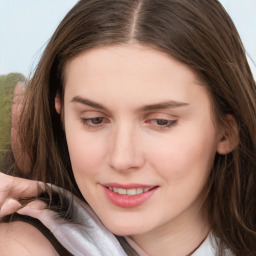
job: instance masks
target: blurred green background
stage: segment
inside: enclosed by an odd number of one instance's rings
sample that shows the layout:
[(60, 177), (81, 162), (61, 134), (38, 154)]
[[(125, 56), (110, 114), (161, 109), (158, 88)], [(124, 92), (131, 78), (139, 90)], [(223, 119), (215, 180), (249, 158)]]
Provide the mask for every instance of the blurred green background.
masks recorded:
[(10, 150), (10, 133), (11, 113), (12, 102), (13, 96), (13, 92), (16, 85), (20, 82), (25, 82), (26, 79), (23, 74), (19, 73), (10, 73), (6, 75), (0, 75), (0, 166), (3, 166), (3, 163), (4, 157), (8, 150)]

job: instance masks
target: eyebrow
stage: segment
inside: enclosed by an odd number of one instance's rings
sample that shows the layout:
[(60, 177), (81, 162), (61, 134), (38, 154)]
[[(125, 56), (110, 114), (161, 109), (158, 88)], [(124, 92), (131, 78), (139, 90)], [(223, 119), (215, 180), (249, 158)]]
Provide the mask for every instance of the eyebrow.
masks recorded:
[(141, 110), (143, 112), (144, 112), (160, 109), (165, 109), (181, 107), (187, 106), (190, 104), (183, 102), (176, 101), (170, 100), (172, 101), (168, 101), (160, 103), (148, 105), (142, 107)]
[[(170, 100), (172, 101), (167, 101), (159, 103), (154, 104), (146, 105), (138, 109), (139, 111), (144, 112), (160, 109), (165, 109), (182, 107), (190, 105), (187, 103), (178, 101)], [(79, 103), (98, 109), (108, 111), (108, 109), (104, 107), (104, 106), (100, 104), (85, 98), (81, 98), (80, 96), (76, 96), (70, 101), (73, 102)]]
[(97, 109), (106, 110), (106, 108), (102, 105), (98, 103), (92, 101), (88, 99), (79, 97), (80, 96), (76, 96), (70, 101), (73, 102), (80, 103), (86, 105)]

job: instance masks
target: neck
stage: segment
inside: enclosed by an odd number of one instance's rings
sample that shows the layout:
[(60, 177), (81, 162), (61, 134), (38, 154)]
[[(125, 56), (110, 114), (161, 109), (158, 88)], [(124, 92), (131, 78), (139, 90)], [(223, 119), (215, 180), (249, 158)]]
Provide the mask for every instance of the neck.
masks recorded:
[[(162, 255), (189, 256), (198, 248), (208, 235), (210, 228), (208, 222), (203, 218), (201, 214), (198, 214), (194, 216), (182, 216), (185, 218), (179, 218), (179, 220), (173, 220), (169, 223), (162, 226), (145, 234), (137, 235), (129, 237), (148, 255), (154, 256)], [(194, 221), (191, 221), (191, 217), (193, 217)]]

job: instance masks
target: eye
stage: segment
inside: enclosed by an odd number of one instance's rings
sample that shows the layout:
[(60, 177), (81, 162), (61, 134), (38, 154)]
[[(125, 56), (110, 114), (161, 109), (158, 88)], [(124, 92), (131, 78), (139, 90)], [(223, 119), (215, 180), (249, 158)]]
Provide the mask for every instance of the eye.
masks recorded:
[(94, 117), (92, 118), (81, 118), (81, 120), (82, 124), (83, 124), (90, 128), (95, 128), (103, 126), (106, 123), (108, 123), (108, 120), (106, 118), (102, 117)]
[(156, 120), (151, 120), (158, 125), (162, 126), (166, 126), (170, 125), (172, 121), (164, 119), (154, 119)]
[(102, 123), (104, 119), (103, 117), (97, 117), (89, 119), (92, 124), (97, 125)]
[(152, 120), (151, 121), (151, 122), (159, 126), (163, 126), (167, 127), (172, 126), (177, 122), (177, 120), (173, 120), (159, 119), (154, 119)]
[(150, 124), (151, 126), (152, 124), (153, 129), (159, 129), (164, 130), (169, 129), (173, 127), (177, 124), (178, 120), (174, 120), (162, 119), (151, 119), (146, 122)]

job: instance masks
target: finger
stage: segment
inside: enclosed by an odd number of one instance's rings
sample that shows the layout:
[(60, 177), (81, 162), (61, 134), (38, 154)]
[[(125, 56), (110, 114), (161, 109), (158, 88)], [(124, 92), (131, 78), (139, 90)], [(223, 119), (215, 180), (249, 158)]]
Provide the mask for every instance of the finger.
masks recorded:
[[(24, 215), (28, 215), (35, 218), (38, 218), (38, 215), (36, 215), (42, 212), (40, 211), (46, 209), (47, 205), (46, 203), (40, 200), (33, 200), (33, 201), (29, 203), (23, 207), (18, 210), (17, 213)], [(32, 213), (33, 215), (33, 216), (31, 215)]]
[(18, 214), (29, 216), (40, 220), (45, 226), (52, 228), (54, 228), (56, 224), (55, 219), (56, 221), (57, 213), (54, 212), (48, 209), (46, 209), (47, 205), (43, 201), (39, 200), (35, 200), (31, 202), (17, 211)]
[(6, 216), (15, 212), (19, 209), (21, 205), (18, 201), (11, 198), (10, 198), (6, 200), (2, 206), (0, 210), (0, 219), (4, 217), (5, 216)]
[(45, 187), (44, 183), (25, 179), (14, 177), (1, 173), (0, 174), (0, 203), (4, 204), (4, 201), (8, 198), (12, 198), (17, 199), (20, 197), (33, 197), (37, 196), (44, 191), (45, 191)]

